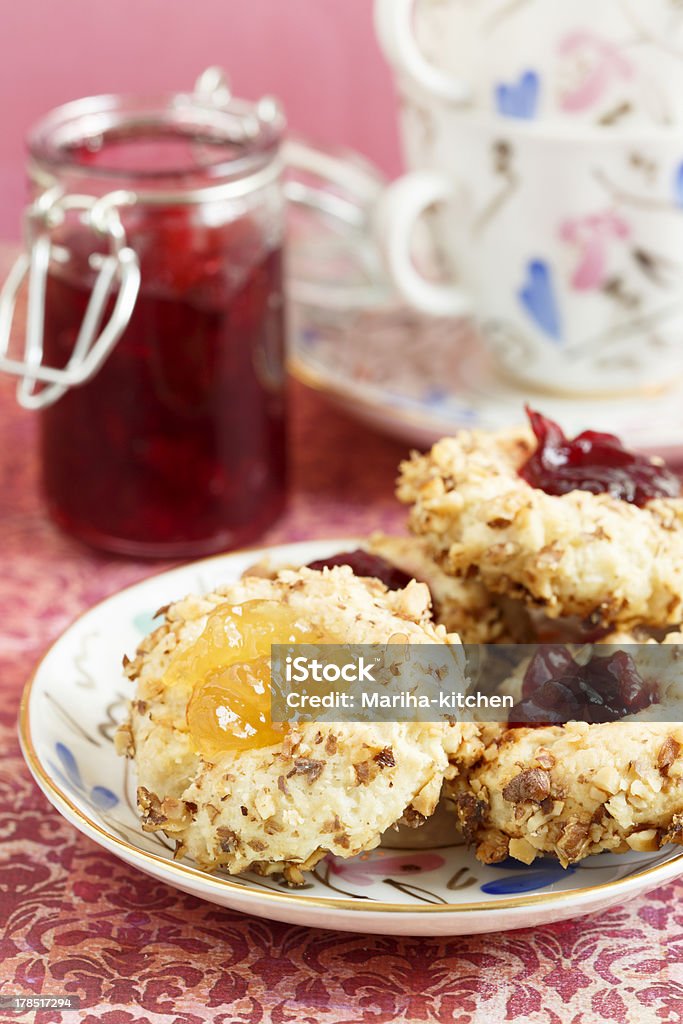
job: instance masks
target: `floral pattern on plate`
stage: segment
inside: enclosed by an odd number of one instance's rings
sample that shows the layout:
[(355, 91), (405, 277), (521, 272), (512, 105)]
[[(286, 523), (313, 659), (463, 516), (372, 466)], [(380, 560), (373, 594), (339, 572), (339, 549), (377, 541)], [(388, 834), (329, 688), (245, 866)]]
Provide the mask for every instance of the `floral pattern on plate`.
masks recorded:
[[(120, 676), (121, 654), (133, 652), (148, 622), (149, 611), (191, 591), (201, 591), (234, 578), (266, 553), (251, 551), (209, 559), (156, 576), (119, 593), (92, 609), (68, 629), (45, 656), (26, 692), (21, 724), (22, 745), (30, 768), (51, 801), (77, 827), (124, 860), (173, 885), (214, 902), (280, 920), (365, 932), (420, 934), (452, 934), (490, 930), (493, 911), (497, 930), (570, 917), (619, 902), (683, 873), (683, 855), (673, 848), (651, 855), (601, 856), (588, 859), (567, 872), (545, 859), (529, 868), (510, 862), (494, 866), (481, 865), (461, 843), (446, 812), (441, 810), (421, 829), (388, 833), (381, 847), (349, 861), (329, 856), (311, 873), (303, 889), (290, 890), (276, 877), (208, 875), (186, 862), (174, 862), (172, 845), (163, 836), (143, 834), (135, 808), (135, 778), (129, 762), (115, 755), (112, 738), (115, 724), (125, 716), (124, 682)], [(267, 552), (273, 559), (287, 563), (307, 562), (347, 547), (349, 540), (290, 544)], [(82, 687), (84, 677), (94, 685)]]

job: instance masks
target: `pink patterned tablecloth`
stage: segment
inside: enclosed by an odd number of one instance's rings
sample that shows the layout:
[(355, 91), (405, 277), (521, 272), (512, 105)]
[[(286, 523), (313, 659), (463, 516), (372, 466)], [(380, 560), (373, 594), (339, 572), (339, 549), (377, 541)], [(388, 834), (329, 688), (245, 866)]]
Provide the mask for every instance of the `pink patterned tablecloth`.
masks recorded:
[[(589, 1022), (679, 1022), (683, 1014), (683, 884), (673, 884), (607, 913), (539, 929), (448, 939), (375, 937), (287, 926), (225, 910), (183, 894), (134, 871), (79, 834), (54, 811), (31, 780), (16, 743), (16, 716), (21, 689), (32, 665), (49, 643), (90, 604), (159, 569), (160, 565), (102, 557), (62, 536), (47, 520), (38, 491), (34, 418), (16, 407), (10, 381), (0, 380), (0, 726), (2, 730), (0, 846), (1, 992), (80, 995), (83, 1009), (65, 1014), (41, 1010), (34, 1019), (134, 1024), (157, 1022), (241, 1024), (383, 1024), (390, 1021), (480, 1024), (506, 1021), (581, 1024)], [(328, 407), (318, 396), (295, 385), (292, 392), (293, 487), (287, 515), (263, 538), (264, 544), (308, 538), (349, 535), (402, 527), (403, 515), (392, 499), (392, 484), (402, 447), (373, 435)], [(31, 1018), (31, 1014), (1, 1016), (0, 1021)], [(0, 267), (7, 268), (8, 250), (0, 254)]]

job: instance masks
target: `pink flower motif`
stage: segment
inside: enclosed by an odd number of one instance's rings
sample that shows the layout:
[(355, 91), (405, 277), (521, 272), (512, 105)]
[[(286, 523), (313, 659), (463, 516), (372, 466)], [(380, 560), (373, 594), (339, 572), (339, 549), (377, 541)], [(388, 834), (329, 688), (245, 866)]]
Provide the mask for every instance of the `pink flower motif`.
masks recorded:
[(625, 239), (630, 236), (630, 227), (625, 220), (612, 211), (606, 211), (602, 213), (574, 218), (565, 221), (560, 225), (559, 233), (562, 240), (577, 247), (579, 252), (579, 260), (571, 279), (571, 285), (575, 290), (582, 291), (601, 288), (607, 277), (607, 260), (610, 240)]
[(580, 71), (580, 81), (564, 91), (560, 101), (561, 109), (572, 114), (589, 108), (598, 102), (615, 79), (627, 80), (635, 73), (632, 64), (624, 57), (618, 46), (584, 29), (579, 29), (564, 36), (558, 43), (558, 53)]
[(399, 876), (433, 871), (443, 866), (445, 858), (433, 853), (417, 853), (407, 852), (397, 856), (381, 851), (373, 851), (348, 861), (329, 857), (330, 874), (338, 875), (358, 886), (371, 885), (378, 877)]

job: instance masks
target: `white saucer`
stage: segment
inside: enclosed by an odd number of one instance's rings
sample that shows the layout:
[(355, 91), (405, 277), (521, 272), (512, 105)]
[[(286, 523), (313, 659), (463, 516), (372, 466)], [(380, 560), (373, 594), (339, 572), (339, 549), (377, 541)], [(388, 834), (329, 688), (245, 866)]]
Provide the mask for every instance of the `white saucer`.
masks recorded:
[(402, 310), (369, 310), (333, 325), (300, 318), (290, 336), (290, 369), (294, 376), (325, 394), (348, 413), (380, 431), (411, 444), (424, 447), (465, 427), (497, 429), (524, 422), (525, 402), (559, 422), (570, 437), (587, 428), (616, 433), (628, 447), (661, 455), (672, 461), (683, 460), (683, 381), (667, 392), (651, 396), (580, 399), (528, 392), (499, 375), (481, 344), (463, 324), (450, 321), (426, 322)]

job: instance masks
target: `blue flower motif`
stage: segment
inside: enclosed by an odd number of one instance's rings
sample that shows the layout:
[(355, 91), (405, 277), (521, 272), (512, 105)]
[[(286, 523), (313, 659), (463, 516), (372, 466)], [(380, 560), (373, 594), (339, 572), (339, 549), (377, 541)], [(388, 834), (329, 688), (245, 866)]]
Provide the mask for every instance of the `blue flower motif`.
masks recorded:
[(481, 417), (479, 410), (467, 405), (459, 404), (457, 407), (457, 413), (459, 420), (466, 422), (471, 426), (480, 423)]
[(521, 119), (533, 119), (536, 115), (540, 89), (540, 78), (534, 70), (526, 70), (516, 83), (500, 83), (496, 85), (495, 90), (496, 108), (502, 116)]
[(677, 205), (683, 207), (683, 161), (678, 167), (675, 175), (674, 186), (674, 194)]
[(564, 869), (555, 859), (543, 858), (534, 862), (534, 867), (530, 868), (518, 861), (509, 858), (494, 867), (498, 870), (502, 869), (515, 872), (482, 884), (480, 888), (482, 892), (492, 895), (512, 895), (537, 890), (548, 886), (561, 879), (565, 878), (576, 870), (572, 865)]
[(309, 349), (313, 348), (318, 342), (321, 336), (319, 331), (311, 327), (304, 327), (299, 333), (299, 339), (303, 347)]
[(54, 747), (61, 766), (61, 770), (56, 765), (51, 765), (53, 772), (58, 775), (66, 788), (83, 797), (90, 806), (101, 811), (109, 810), (119, 803), (119, 798), (109, 789), (103, 786), (87, 787), (83, 782), (77, 762), (71, 750), (63, 743), (57, 742)]
[(527, 264), (526, 273), (526, 279), (518, 293), (518, 299), (527, 312), (542, 331), (555, 341), (561, 341), (561, 329), (560, 318), (556, 300), (551, 269), (544, 260), (532, 260)]
[(134, 616), (132, 621), (135, 628), (144, 635), (146, 635), (156, 628), (159, 624), (156, 620), (155, 616), (146, 611), (143, 611), (138, 613)]
[(449, 399), (450, 395), (447, 389), (433, 385), (431, 385), (425, 392), (422, 397), (423, 402), (429, 406), (437, 406), (443, 403)]

